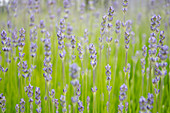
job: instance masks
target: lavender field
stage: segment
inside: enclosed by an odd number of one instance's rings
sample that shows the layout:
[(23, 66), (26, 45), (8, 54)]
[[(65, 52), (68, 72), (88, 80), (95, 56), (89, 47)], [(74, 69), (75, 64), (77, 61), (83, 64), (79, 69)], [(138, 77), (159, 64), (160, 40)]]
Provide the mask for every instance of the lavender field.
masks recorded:
[(170, 113), (170, 57), (169, 53), (170, 39), (170, 0), (0, 0), (0, 78), (0, 113), (91, 113)]

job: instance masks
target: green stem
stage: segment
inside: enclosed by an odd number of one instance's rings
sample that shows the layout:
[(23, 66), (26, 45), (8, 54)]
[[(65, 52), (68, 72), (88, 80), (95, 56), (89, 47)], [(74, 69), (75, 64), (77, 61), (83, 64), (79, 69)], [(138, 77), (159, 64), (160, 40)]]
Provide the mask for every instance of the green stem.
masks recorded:
[(63, 81), (63, 88), (65, 85), (65, 79), (64, 66), (64, 60), (62, 60), (62, 69)]

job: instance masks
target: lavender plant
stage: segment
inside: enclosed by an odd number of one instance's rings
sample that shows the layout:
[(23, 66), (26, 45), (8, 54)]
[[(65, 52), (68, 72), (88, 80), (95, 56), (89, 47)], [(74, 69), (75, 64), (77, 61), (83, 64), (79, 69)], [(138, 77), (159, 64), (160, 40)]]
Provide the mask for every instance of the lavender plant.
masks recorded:
[(111, 75), (111, 67), (108, 63), (106, 67), (105, 65), (106, 72), (105, 72), (107, 77), (106, 81), (107, 79), (107, 85), (108, 83), (107, 88), (108, 92), (108, 96), (107, 109), (108, 113), (110, 112), (110, 94), (112, 87), (111, 85), (110, 87)]
[(170, 33), (168, 32), (170, 27), (169, 6), (170, 2), (167, 0), (136, 1), (136, 0), (109, 1), (105, 0), (78, 0), (74, 1), (70, 0), (30, 0), (26, 1), (12, 0), (7, 0), (0, 3), (0, 28), (1, 32), (0, 55), (0, 112), (7, 113), (15, 112), (18, 113), (34, 112), (41, 113), (61, 112), (78, 113), (107, 113), (105, 112), (113, 113), (117, 112), (128, 113), (135, 112), (148, 113), (152, 112), (167, 113), (169, 110), (170, 100), (169, 96), (170, 90), (169, 85), (170, 81), (169, 77), (169, 39)]
[(0, 95), (0, 106), (2, 113), (4, 113), (6, 110), (6, 99), (4, 95), (3, 94), (2, 92)]
[(36, 112), (39, 113), (41, 113), (42, 110), (41, 105), (41, 101), (40, 92), (40, 88), (38, 87), (36, 87), (35, 94), (35, 102), (37, 106)]

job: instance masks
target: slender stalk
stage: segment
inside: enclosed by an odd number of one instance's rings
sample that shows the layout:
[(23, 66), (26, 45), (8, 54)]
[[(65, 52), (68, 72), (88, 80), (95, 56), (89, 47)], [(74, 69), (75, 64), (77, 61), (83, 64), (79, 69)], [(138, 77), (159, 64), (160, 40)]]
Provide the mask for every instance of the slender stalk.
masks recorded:
[[(161, 113), (161, 108), (162, 108), (162, 96), (163, 96), (163, 77), (160, 79), (160, 98), (159, 98), (159, 113)], [(163, 76), (163, 75), (162, 75)]]
[(110, 113), (110, 93), (109, 91), (108, 100), (108, 113)]
[(151, 90), (151, 69), (152, 71), (151, 60), (150, 62), (150, 66), (149, 70), (150, 68), (149, 80), (149, 87), (148, 92), (152, 91)]
[(130, 104), (131, 106), (130, 97), (130, 91), (129, 78), (127, 74), (127, 79), (128, 91), (128, 107), (129, 113), (131, 113), (131, 107)]
[[(47, 81), (45, 79), (45, 98), (47, 95)], [(47, 106), (46, 99), (45, 101), (45, 106)], [(47, 109), (45, 109), (45, 112), (47, 112)]]
[(116, 74), (117, 66), (117, 57), (118, 51), (117, 53), (118, 49), (116, 44), (116, 53), (115, 57), (116, 55), (115, 60), (115, 64), (112, 66), (115, 67), (114, 76), (113, 74), (114, 77), (113, 82), (113, 86), (114, 86)]
[[(93, 113), (97, 112), (96, 111), (96, 103), (95, 105), (96, 99), (95, 98), (96, 94), (95, 93), (97, 92), (93, 92)], [(95, 88), (95, 67), (93, 70), (93, 88)]]
[(93, 88), (95, 85), (95, 67), (93, 70)]
[(84, 86), (84, 81), (83, 68), (83, 60), (81, 60), (81, 74), (80, 75), (82, 76), (80, 76), (82, 87), (81, 89), (82, 95), (81, 99), (83, 100), (84, 98), (84, 90), (83, 92)]
[(144, 92), (144, 74), (142, 74), (142, 96)]
[[(73, 113), (77, 113), (75, 111), (76, 105), (77, 104), (73, 103)], [(74, 86), (73, 85), (74, 94), (74, 98), (76, 95), (76, 90)]]
[(96, 113), (96, 107), (95, 103), (96, 99), (96, 95), (94, 91), (93, 93), (93, 113)]
[[(99, 59), (99, 63), (100, 73), (102, 73), (102, 65), (101, 67), (102, 63), (102, 51), (101, 53), (102, 49), (102, 45), (100, 45), (100, 51), (99, 55), (100, 53), (99, 57), (100, 55)], [(99, 80), (102, 82), (100, 84), (101, 90), (100, 89), (101, 93), (100, 91), (101, 95), (103, 91), (102, 85), (103, 86), (102, 78), (102, 74), (100, 74)], [(103, 102), (101, 102), (101, 112), (103, 112)]]
[[(136, 68), (136, 64), (137, 63), (133, 64), (133, 93), (135, 94), (136, 93), (135, 90), (136, 86), (135, 88), (135, 72)], [(135, 107), (133, 107), (133, 112), (135, 112)], [(135, 100), (136, 100), (134, 97), (133, 101), (135, 104)]]
[(50, 113), (50, 101), (49, 88), (49, 83), (47, 83), (47, 94), (48, 98), (47, 96), (48, 100), (48, 109), (49, 113)]
[(64, 60), (62, 60), (62, 69), (63, 81), (63, 88), (65, 85), (65, 79), (64, 66)]

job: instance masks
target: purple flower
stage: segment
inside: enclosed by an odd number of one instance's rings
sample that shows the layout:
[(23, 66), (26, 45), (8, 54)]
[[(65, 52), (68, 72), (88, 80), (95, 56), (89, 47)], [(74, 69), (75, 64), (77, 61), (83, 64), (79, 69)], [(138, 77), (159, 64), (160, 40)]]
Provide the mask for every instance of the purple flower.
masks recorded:
[(97, 87), (95, 85), (92, 89), (91, 87), (91, 89), (94, 94), (97, 90)]
[(119, 106), (118, 104), (118, 111), (123, 112), (124, 105), (123, 107), (122, 102)]
[(153, 94), (148, 93), (147, 104), (147, 109), (150, 110), (153, 108), (153, 104), (154, 100), (153, 98)]
[(20, 112), (23, 113), (25, 112), (25, 102), (23, 98), (20, 100)]
[(146, 103), (147, 105), (146, 99), (142, 96), (139, 101), (141, 112), (146, 112)]
[(19, 113), (19, 105), (17, 103), (15, 107), (16, 113)]
[(70, 77), (71, 76), (73, 80), (77, 79), (77, 78), (79, 75), (79, 68), (77, 64), (76, 63), (72, 63), (74, 64), (70, 65), (70, 70), (69, 68), (70, 73)]
[(81, 101), (79, 101), (78, 104), (78, 108), (79, 112), (83, 112), (84, 111), (84, 107)]
[(3, 113), (5, 112), (6, 108), (6, 99), (4, 95), (3, 94), (2, 92), (0, 95), (0, 105), (2, 112)]

